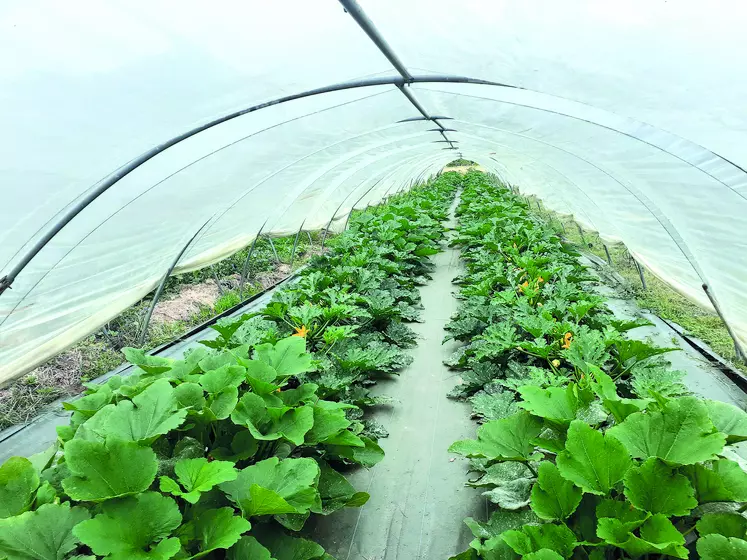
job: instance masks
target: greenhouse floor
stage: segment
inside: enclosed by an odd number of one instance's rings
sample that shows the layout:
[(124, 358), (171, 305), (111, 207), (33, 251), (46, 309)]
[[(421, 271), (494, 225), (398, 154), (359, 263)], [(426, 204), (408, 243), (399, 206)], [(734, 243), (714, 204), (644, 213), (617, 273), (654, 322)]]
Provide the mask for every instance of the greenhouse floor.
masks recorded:
[(386, 454), (384, 462), (370, 470), (358, 470), (349, 477), (355, 487), (370, 493), (370, 501), (362, 509), (349, 508), (325, 518), (319, 518), (315, 527), (309, 527), (315, 539), (332, 555), (341, 560), (365, 559), (370, 560), (413, 560), (447, 558), (466, 549), (472, 536), (462, 520), (468, 516), (483, 518), (486, 514), (486, 503), (477, 489), (466, 487), (467, 464), (446, 452), (450, 442), (474, 436), (475, 424), (470, 419), (470, 405), (445, 397), (459, 379), (442, 362), (457, 348), (455, 343), (440, 344), (445, 334), (444, 327), (457, 307), (452, 280), (459, 272), (459, 251), (444, 246), (445, 250), (432, 258), (435, 268), (432, 280), (420, 290), (423, 309), (421, 323), (410, 325), (419, 335), (418, 346), (412, 350), (414, 362), (397, 377), (377, 383), (376, 391), (394, 398), (391, 407), (381, 407), (372, 417), (387, 429), (391, 435), (379, 442)]
[[(466, 487), (467, 463), (447, 453), (448, 446), (456, 440), (474, 437), (476, 425), (470, 418), (470, 405), (445, 397), (460, 379), (442, 363), (456, 348), (459, 343), (442, 344), (445, 326), (457, 307), (452, 280), (460, 271), (459, 251), (444, 245), (444, 251), (432, 257), (435, 267), (432, 280), (420, 289), (423, 307), (422, 322), (411, 325), (419, 337), (418, 346), (411, 350), (414, 361), (400, 375), (381, 380), (373, 392), (393, 397), (392, 405), (379, 407), (370, 415), (391, 434), (379, 442), (386, 453), (385, 461), (373, 468), (350, 471), (349, 478), (356, 488), (370, 492), (371, 498), (363, 508), (346, 508), (326, 517), (314, 516), (305, 529), (338, 560), (419, 560), (442, 559), (466, 549), (472, 536), (462, 519), (469, 516), (482, 520), (488, 516), (487, 503), (478, 489)], [(596, 288), (607, 297), (609, 309), (621, 317), (643, 316), (654, 323), (654, 327), (641, 327), (630, 332), (630, 336), (643, 339), (651, 337), (660, 346), (678, 345), (683, 351), (667, 354), (674, 368), (687, 372), (686, 382), (691, 390), (704, 397), (730, 403), (745, 409), (747, 396), (715, 366), (687, 344), (678, 332), (655, 316), (641, 311), (634, 303), (621, 296), (605, 273), (604, 266), (586, 259), (586, 264), (605, 280)], [(15, 427), (0, 433), (0, 464), (11, 455), (29, 455), (43, 450), (56, 440), (55, 426), (68, 423), (69, 414), (57, 408), (27, 426)], [(176, 358), (200, 340), (215, 337), (215, 331), (205, 329), (159, 354)], [(237, 315), (263, 307), (272, 297), (272, 290), (237, 311)], [(454, 226), (454, 202), (449, 225)], [(125, 367), (112, 373), (128, 373)]]

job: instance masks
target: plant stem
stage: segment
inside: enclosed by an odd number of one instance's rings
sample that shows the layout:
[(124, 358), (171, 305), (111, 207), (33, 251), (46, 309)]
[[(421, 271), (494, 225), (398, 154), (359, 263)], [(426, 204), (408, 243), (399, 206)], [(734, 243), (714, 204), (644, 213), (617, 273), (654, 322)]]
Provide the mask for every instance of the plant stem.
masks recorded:
[(696, 525), (692, 525), (688, 530), (683, 533), (683, 536), (685, 536), (692, 532), (696, 527)]

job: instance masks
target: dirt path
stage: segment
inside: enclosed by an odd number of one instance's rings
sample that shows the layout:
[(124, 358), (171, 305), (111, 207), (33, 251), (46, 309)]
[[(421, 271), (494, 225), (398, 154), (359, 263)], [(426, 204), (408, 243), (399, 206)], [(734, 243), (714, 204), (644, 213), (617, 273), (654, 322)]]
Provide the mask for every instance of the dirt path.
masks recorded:
[(467, 475), (465, 461), (455, 461), (446, 449), (453, 441), (475, 436), (475, 425), (470, 419), (470, 406), (445, 397), (456, 383), (455, 375), (441, 362), (457, 347), (454, 343), (442, 345), (445, 325), (457, 306), (451, 282), (459, 267), (459, 252), (444, 245), (445, 250), (432, 258), (436, 268), (431, 282), (421, 289), (424, 322), (412, 325), (420, 338), (418, 346), (412, 350), (414, 361), (398, 378), (378, 384), (377, 390), (395, 398), (395, 404), (387, 410), (379, 410), (374, 417), (389, 430), (391, 436), (379, 442), (387, 453), (385, 459), (373, 469), (355, 471), (349, 479), (357, 488), (371, 493), (371, 499), (361, 510), (347, 509), (321, 520), (313, 530), (314, 537), (338, 560), (428, 560), (443, 559), (466, 549), (472, 537), (462, 520), (468, 516), (483, 518), (487, 509), (477, 490), (464, 486)]

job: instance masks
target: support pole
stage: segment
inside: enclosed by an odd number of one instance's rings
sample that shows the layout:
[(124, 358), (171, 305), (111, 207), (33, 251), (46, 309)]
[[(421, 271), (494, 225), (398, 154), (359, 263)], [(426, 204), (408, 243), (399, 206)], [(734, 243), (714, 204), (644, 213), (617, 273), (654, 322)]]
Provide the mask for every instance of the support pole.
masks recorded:
[(359, 5), (356, 0), (339, 0), (345, 10), (356, 22), (393, 66), (407, 82), (411, 82), (413, 77), (402, 63), (378, 30)]
[(142, 347), (153, 312), (158, 301), (163, 291), (166, 282), (172, 273), (181, 258), (198, 236), (213, 218), (207, 220), (187, 242), (174, 259), (161, 281), (158, 287), (149, 307), (137, 342), (138, 347)]
[(345, 227), (344, 225), (343, 232), (347, 229), (351, 215), (354, 210), (356, 205), (381, 181), (381, 179), (378, 179), (363, 195), (352, 205), (351, 209), (346, 218)]
[(606, 256), (608, 264), (608, 265), (612, 266), (612, 261), (610, 253), (606, 244), (603, 244), (603, 246)]
[(581, 239), (584, 245), (588, 247), (583, 231), (583, 230), (580, 225), (581, 224), (576, 223), (578, 231), (581, 237)]
[(634, 260), (635, 265), (638, 271), (639, 277), (641, 281), (643, 289), (644, 290), (648, 289), (647, 288), (646, 282), (645, 280), (644, 271), (642, 267), (638, 262)]
[(298, 244), (300, 235), (305, 221), (305, 219), (300, 226), (295, 237), (291, 255), (290, 260), (290, 267), (292, 271), (294, 260), (294, 259)]
[(255, 248), (257, 242), (260, 237), (262, 231), (266, 224), (266, 220), (260, 228), (252, 242), (243, 266), (240, 279), (239, 290), (239, 296), (243, 301), (243, 291), (246, 280), (247, 279), (249, 263)]
[(280, 260), (272, 239), (270, 236), (266, 236), (270, 244), (276, 263), (276, 264), (280, 264)]
[(214, 280), (218, 288), (220, 296), (221, 295), (223, 295), (224, 291), (221, 284), (220, 280), (214, 267), (214, 266), (211, 265), (211, 271), (213, 275)]
[(308, 240), (310, 246), (313, 246), (313, 241), (310, 232), (306, 231)]
[(726, 320), (717, 301), (709, 289), (708, 284), (702, 284), (702, 288), (706, 294), (719, 317), (724, 324), (729, 334), (733, 341), (735, 350), (736, 357), (743, 362), (747, 364), (747, 354), (741, 346), (736, 336), (728, 322)]
[(429, 114), (420, 104), (411, 92), (405, 86), (415, 81), (414, 78), (370, 19), (360, 6), (356, 0), (339, 0), (343, 7), (372, 41), (379, 50), (389, 61), (401, 76), (404, 80), (403, 84), (397, 86), (424, 118), (432, 122), (438, 126), (438, 130), (446, 141), (450, 140), (444, 133), (447, 129), (436, 119)]
[(101, 332), (104, 337), (111, 348), (117, 350), (116, 345), (115, 347), (114, 341), (108, 331), (109, 322), (101, 329)]
[(325, 244), (328, 233), (331, 226), (331, 224), (342, 205), (342, 202), (338, 207), (335, 212), (330, 219), (325, 228), (322, 237), (321, 250), (323, 251), (325, 247)]

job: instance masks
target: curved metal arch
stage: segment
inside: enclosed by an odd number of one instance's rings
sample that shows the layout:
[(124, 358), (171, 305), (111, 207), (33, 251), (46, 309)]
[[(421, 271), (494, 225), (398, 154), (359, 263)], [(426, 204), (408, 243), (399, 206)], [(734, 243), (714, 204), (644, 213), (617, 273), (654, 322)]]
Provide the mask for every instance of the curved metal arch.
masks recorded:
[(171, 263), (169, 267), (163, 276), (158, 286), (153, 298), (150, 303), (142, 325), (140, 333), (137, 339), (137, 346), (141, 348), (144, 342), (152, 315), (158, 302), (168, 279), (181, 258), (195, 240), (210, 221), (209, 218), (190, 238), (181, 248)]
[[(357, 204), (377, 186), (382, 181), (389, 178), (397, 171), (397, 167), (408, 163), (420, 155), (416, 155), (395, 163), (385, 168), (380, 174), (383, 176), (374, 182), (372, 186), (366, 190), (362, 196), (351, 206), (351, 210), (348, 212), (346, 222), (344, 229), (346, 230), (350, 215)], [(365, 181), (347, 193), (336, 209), (327, 223), (324, 232), (322, 243), (322, 248), (324, 248), (324, 242), (326, 239), (330, 225), (337, 215), (340, 209), (347, 199), (362, 186), (364, 185)], [(378, 159), (373, 162), (370, 162), (361, 168), (357, 169), (353, 174), (347, 176), (343, 181), (350, 178), (354, 174), (359, 172), (369, 166), (378, 161)], [(387, 193), (394, 184), (394, 183), (387, 189)], [(420, 143), (418, 146), (424, 145)], [(398, 190), (402, 188), (401, 185)]]
[[(387, 180), (399, 170), (397, 169), (403, 165), (407, 165), (412, 161), (420, 158), (423, 154), (417, 154), (403, 160), (392, 163), (378, 173), (379, 178), (375, 181), (373, 185), (365, 191), (363, 195), (356, 200), (348, 214), (354, 210), (356, 205), (375, 188), (382, 182)], [(353, 194), (366, 184), (366, 181), (363, 181), (348, 193), (338, 207), (333, 218), (336, 217), (337, 213), (344, 203)], [(411, 149), (425, 145), (421, 143), (410, 148)], [(366, 167), (373, 164), (377, 162), (370, 162)], [(388, 192), (394, 184), (387, 189)], [(390, 152), (387, 157), (392, 156)]]
[[(677, 230), (669, 220), (665, 213), (655, 204), (634, 187), (628, 187), (611, 173), (587, 159), (552, 143), (519, 133), (485, 125), (481, 125), (464, 121), (460, 121), (466, 124), (489, 129), (524, 138), (530, 141), (539, 143), (569, 155), (596, 169), (619, 185), (640, 202), (666, 231), (698, 275), (703, 283), (708, 283), (699, 265)], [(499, 143), (479, 136), (475, 136), (462, 132), (464, 136), (488, 143), (499, 145)]]
[[(568, 183), (576, 188), (602, 215), (606, 219), (606, 214), (588, 194), (573, 180), (555, 167), (528, 154), (524, 151), (511, 146), (494, 141), (489, 141), (493, 144), (512, 151), (529, 159), (532, 164), (537, 164), (548, 168), (561, 177)], [(584, 215), (592, 225), (594, 225), (594, 221), (588, 213), (582, 210)], [(498, 160), (487, 154), (488, 158), (498, 162)], [(566, 206), (571, 207), (566, 201)]]
[[(402, 183), (397, 188), (393, 196), (402, 191), (409, 190), (413, 185), (418, 183), (418, 179), (424, 175), (434, 164), (429, 161), (443, 156), (439, 154), (434, 154), (427, 158), (429, 163), (423, 171), (419, 172), (417, 178), (404, 179)], [(401, 167), (404, 165), (408, 165), (414, 160), (418, 160), (421, 155), (417, 154), (402, 161), (387, 167), (387, 172), (393, 167)], [(385, 200), (390, 196), (389, 193), (396, 183), (397, 182), (392, 182), (384, 193), (380, 198), (381, 201)], [(390, 170), (388, 177), (394, 175), (399, 169)], [(417, 168), (417, 165), (409, 165), (407, 173), (409, 174), (411, 168)]]
[[(614, 127), (566, 113), (533, 105), (479, 96), (441, 90), (425, 90), (453, 96), (467, 97), (536, 110), (587, 123), (625, 136), (650, 146), (698, 170), (721, 184), (743, 199), (747, 200), (747, 194), (744, 194), (703, 168), (697, 163), (684, 158), (673, 152), (657, 144), (648, 141), (640, 137)], [(747, 170), (739, 165), (697, 143), (675, 134), (656, 127), (645, 122), (636, 120), (626, 116), (621, 116), (605, 110), (573, 100), (524, 88), (515, 88), (575, 103), (608, 113), (627, 120), (636, 124), (665, 134), (682, 142), (688, 143), (702, 152), (708, 153), (734, 167), (747, 175)], [(460, 122), (458, 118), (453, 117), (454, 122)]]
[[(537, 164), (545, 166), (561, 177), (570, 184), (574, 186), (602, 215), (606, 221), (606, 214), (584, 190), (580, 188), (578, 184), (562, 172), (555, 167), (531, 156), (520, 150), (515, 150), (516, 152), (526, 156), (526, 157), (530, 159), (530, 164)], [(594, 227), (598, 229), (595, 222), (587, 212), (582, 209), (584, 215)], [(564, 201), (567, 207), (571, 208), (567, 201)], [(508, 145), (503, 147), (511, 149)]]
[[(269, 129), (296, 120), (334, 108), (342, 106), (375, 96), (386, 92), (381, 93), (327, 108), (280, 123), (238, 139), (206, 154), (173, 172), (166, 177), (157, 182), (120, 207), (113, 213), (99, 223), (60, 257), (55, 264), (38, 279), (25, 293), (0, 323), (1, 327), (5, 322), (25, 299), (47, 276), (61, 262), (78, 246), (112, 218), (146, 194), (184, 170), (217, 153)], [(304, 156), (286, 165), (254, 185), (243, 193), (239, 198), (240, 199), (265, 182), (279, 173), (306, 159), (332, 147), (375, 133), (392, 128), (396, 128), (398, 123), (394, 123), (385, 127), (375, 129), (328, 145)], [(210, 229), (233, 205), (232, 204), (213, 215), (207, 228), (200, 236), (204, 236)], [(428, 134), (428, 131), (409, 136), (410, 137)], [(403, 136), (400, 140), (408, 138), (408, 136)]]
[[(348, 192), (336, 208), (325, 227), (322, 242), (322, 248), (323, 250), (330, 226), (342, 206), (348, 198), (362, 186), (364, 185), (365, 180)], [(358, 199), (360, 200), (369, 193), (382, 181), (386, 178), (390, 177), (396, 170), (390, 170), (394, 165), (388, 167), (381, 173), (384, 176), (375, 181), (371, 187), (365, 191), (364, 195)], [(352, 174), (347, 176), (343, 181), (350, 178), (354, 174), (376, 162), (371, 162), (357, 170)], [(418, 156), (414, 156), (403, 161), (408, 162)], [(347, 216), (349, 220), (350, 211)], [(347, 226), (347, 219), (346, 221), (345, 230)], [(401, 165), (399, 161), (396, 165)]]
[[(50, 272), (71, 252), (110, 219), (132, 203), (175, 175), (214, 154), (258, 134), (266, 129), (259, 131), (238, 139), (207, 154), (170, 174), (141, 193), (126, 204), (119, 208), (89, 232), (67, 251), (50, 270), (44, 273), (41, 277), (19, 300), (4, 319), (0, 323), (1, 327), (13, 312)], [(340, 140), (304, 156), (286, 165), (246, 190), (230, 205), (215, 212), (208, 221), (207, 227), (200, 233), (200, 237), (204, 237), (209, 231), (233, 206), (259, 186), (276, 175), (309, 157), (313, 156), (325, 150), (365, 136), (397, 127), (398, 122), (393, 124)], [(360, 155), (367, 151), (401, 141), (422, 136), (429, 135), (429, 130), (417, 133), (403, 136), (388, 142), (378, 144), (374, 147), (355, 154)], [(368, 96), (293, 119), (297, 120), (306, 116), (373, 97)], [(339, 164), (340, 165), (352, 158), (348, 158)], [(285, 123), (279, 123), (270, 129)], [(415, 146), (425, 145), (424, 142)], [(194, 240), (189, 246), (194, 246)], [(380, 95), (385, 92), (373, 95)]]
[[(335, 209), (325, 227), (322, 242), (322, 248), (323, 250), (330, 226), (342, 206), (353, 193), (365, 183), (363, 180), (359, 185), (355, 187), (345, 195), (343, 199)], [(389, 169), (393, 166), (389, 166), (381, 173), (386, 176), (377, 180), (366, 192), (366, 194), (375, 188), (378, 183), (387, 178), (394, 172)], [(343, 181), (347, 180), (353, 175), (379, 160), (375, 160), (358, 169), (353, 173), (345, 177)], [(407, 158), (408, 162), (414, 158)], [(336, 185), (339, 186), (342, 181)]]
[[(606, 213), (581, 189), (576, 182), (571, 180), (564, 174), (554, 167), (544, 163), (527, 155), (530, 160), (525, 164), (532, 167), (536, 163), (540, 164), (540, 166), (544, 165), (560, 176), (563, 179), (577, 190), (595, 206), (604, 217)], [(598, 231), (600, 230), (591, 217), (584, 209), (580, 208), (580, 210), (592, 226)], [(492, 171), (494, 173), (507, 185), (509, 185), (509, 181), (505, 180), (495, 166)], [(560, 194), (562, 201), (571, 212), (574, 209), (569, 204), (564, 194)], [(501, 164), (497, 159), (491, 156), (487, 156), (499, 165)], [(563, 223), (559, 221), (561, 226), (565, 232), (565, 229)], [(526, 155), (522, 150), (519, 154)], [(540, 210), (538, 200), (538, 210)], [(541, 195), (534, 195), (540, 197), (541, 199)]]
[[(260, 186), (283, 171), (304, 160), (320, 153), (328, 149), (352, 140), (358, 139), (373, 133), (392, 128), (396, 125), (390, 125), (390, 126), (378, 129), (354, 136), (327, 146), (304, 156), (292, 162), (263, 179), (237, 197), (227, 206), (222, 211), (215, 223), (231, 210), (242, 200)], [(426, 131), (403, 136), (396, 139), (380, 143), (365, 150), (359, 151), (352, 156), (342, 160), (328, 169), (310, 183), (309, 183), (293, 197), (292, 202), (285, 207), (283, 213), (287, 210), (307, 188), (329, 172), (344, 164), (355, 157), (362, 155), (369, 151), (398, 142), (421, 136), (425, 136), (429, 133)], [(282, 217), (282, 213), (278, 217)]]
[[(398, 142), (416, 138), (427, 135), (428, 131), (407, 136), (395, 140), (381, 143), (374, 146), (358, 152), (351, 156), (340, 160), (338, 163), (327, 169), (321, 174), (305, 185), (303, 189), (298, 189), (292, 199), (290, 203), (286, 204), (282, 212), (278, 215), (277, 220), (280, 220), (293, 205), (312, 185), (321, 180), (329, 173), (357, 157), (364, 156), (369, 152)], [(403, 147), (397, 151), (391, 151), (367, 163), (354, 171), (337, 184), (338, 187), (345, 179), (373, 164), (389, 156), (429, 144), (431, 142), (423, 142)], [(332, 186), (323, 192), (326, 197), (335, 190)], [(317, 203), (317, 207), (327, 200), (324, 198)]]
[[(401, 184), (391, 196), (410, 190), (414, 186), (424, 181), (426, 174), (432, 171), (434, 167), (441, 165), (441, 161), (448, 162), (450, 158), (445, 157), (439, 151), (430, 155), (423, 155), (423, 157), (416, 155), (406, 160), (404, 165), (408, 165), (412, 160), (419, 160), (418, 164), (410, 165), (406, 174), (414, 173), (416, 169), (422, 166), (422, 170), (418, 172), (414, 179), (404, 179)], [(387, 190), (381, 198), (382, 199), (386, 197), (391, 189), (397, 183), (393, 183)], [(389, 175), (392, 175), (399, 170), (394, 168)], [(424, 166), (420, 165), (426, 161), (428, 163)], [(394, 164), (390, 167), (403, 164)]]
[[(120, 180), (143, 164), (167, 149), (199, 133), (226, 122), (258, 110), (286, 102), (330, 92), (381, 85), (389, 85), (402, 86), (406, 83), (459, 83), (496, 86), (533, 92), (591, 107), (587, 104), (508, 84), (460, 76), (435, 75), (413, 76), (409, 81), (402, 77), (393, 77), (371, 78), (344, 82), (282, 97), (227, 114), (177, 136), (145, 152), (100, 181), (76, 202), (49, 228), (0, 281), (0, 295), (11, 286), (16, 277), (56, 234), (90, 204)], [(586, 119), (582, 119), (568, 114), (530, 105), (475, 96), (467, 96), (496, 102), (517, 105), (580, 120), (627, 136), (652, 146), (678, 159), (710, 176), (743, 198), (747, 197), (697, 165), (657, 145), (624, 131)], [(729, 164), (747, 175), (747, 170), (724, 157), (696, 143), (668, 132), (666, 134), (685, 142)], [(628, 120), (661, 132), (665, 132), (647, 123), (624, 117)], [(468, 95), (440, 90), (431, 90), (450, 95)]]
[(42, 235), (34, 244), (0, 281), (0, 295), (11, 286), (16, 277), (29, 263), (66, 225), (95, 200), (123, 178), (145, 163), (174, 145), (209, 129), (229, 121), (256, 111), (276, 105), (325, 93), (382, 85), (403, 86), (407, 83), (423, 82), (436, 83), (450, 82), (455, 83), (471, 83), (509, 87), (515, 86), (460, 76), (446, 75), (427, 75), (425, 76), (412, 76), (410, 80), (398, 76), (371, 78), (348, 81), (281, 97), (221, 116), (202, 125), (195, 127), (152, 148), (134, 158), (91, 187), (88, 191), (71, 204), (68, 208)]
[[(277, 217), (276, 221), (280, 219), (290, 207), (309, 187), (319, 180), (325, 175), (354, 158), (363, 155), (372, 150), (377, 149), (398, 142), (426, 135), (428, 132), (421, 132), (386, 142), (378, 144), (366, 150), (357, 152), (355, 155), (345, 159), (329, 169), (310, 183), (294, 197), (291, 203), (287, 205), (282, 214)], [(224, 208), (220, 211), (204, 233), (205, 234), (229, 211), (234, 208), (238, 202), (253, 191), (258, 186), (289, 167), (298, 162), (325, 149), (309, 154), (291, 164), (286, 166), (254, 185), (238, 198), (229, 206)], [(378, 158), (373, 161), (369, 162), (362, 168), (357, 169), (355, 173), (366, 167), (375, 163), (382, 158)], [(428, 142), (422, 142), (407, 148), (410, 149), (414, 147), (424, 146)], [(370, 133), (370, 132), (346, 140), (362, 137)], [(327, 147), (331, 147), (343, 142), (340, 142)], [(392, 155), (391, 151), (386, 155)], [(376, 131), (382, 130), (378, 128)]]

